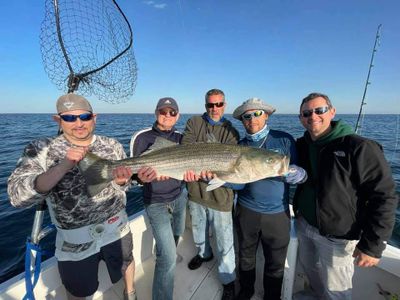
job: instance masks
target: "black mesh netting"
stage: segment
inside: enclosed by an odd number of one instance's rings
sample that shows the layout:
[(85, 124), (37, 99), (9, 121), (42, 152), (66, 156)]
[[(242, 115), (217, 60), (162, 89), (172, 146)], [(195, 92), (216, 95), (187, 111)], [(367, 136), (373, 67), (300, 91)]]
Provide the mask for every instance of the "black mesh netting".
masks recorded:
[(71, 92), (78, 90), (80, 94), (88, 96), (95, 95), (101, 100), (113, 103), (125, 102), (133, 93), (136, 85), (137, 73), (136, 63), (132, 45), (132, 31), (129, 23), (115, 1), (111, 0), (45, 0), (45, 17), (42, 23), (40, 41), (43, 61), (45, 69), (52, 82), (61, 90)]

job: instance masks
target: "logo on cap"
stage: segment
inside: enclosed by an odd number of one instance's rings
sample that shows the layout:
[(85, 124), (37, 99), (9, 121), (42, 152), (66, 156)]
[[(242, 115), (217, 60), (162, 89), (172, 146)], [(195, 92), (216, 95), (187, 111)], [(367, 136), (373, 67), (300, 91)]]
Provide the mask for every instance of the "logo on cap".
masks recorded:
[(165, 104), (171, 104), (171, 102), (168, 98), (164, 103)]
[(66, 102), (62, 104), (68, 109), (72, 108), (74, 104), (73, 102)]

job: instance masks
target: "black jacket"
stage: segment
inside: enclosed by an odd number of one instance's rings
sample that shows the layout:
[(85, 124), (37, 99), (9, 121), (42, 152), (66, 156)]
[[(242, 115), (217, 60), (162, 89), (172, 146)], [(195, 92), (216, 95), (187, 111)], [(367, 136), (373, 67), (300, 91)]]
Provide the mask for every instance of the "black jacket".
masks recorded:
[[(160, 181), (154, 181), (150, 183), (143, 183), (143, 199), (145, 204), (165, 202), (170, 202), (176, 199), (182, 191), (183, 187), (182, 181), (170, 178), (172, 179)], [(130, 143), (131, 157), (135, 157), (139, 156), (153, 145), (157, 137), (161, 137), (180, 144), (183, 135), (173, 128), (171, 131), (162, 131), (157, 128), (155, 123), (152, 128), (148, 128), (135, 133), (132, 138)]]
[[(377, 142), (352, 134), (337, 139), (319, 148), (317, 161), (318, 169), (317, 176), (312, 176), (308, 144), (303, 136), (296, 143), (298, 154), (298, 165), (304, 168), (310, 176), (307, 181), (311, 180), (316, 192), (316, 212), (318, 227), (321, 235), (352, 240), (360, 240), (357, 246), (360, 250), (368, 255), (379, 258), (385, 248), (385, 243), (390, 237), (395, 221), (395, 214), (398, 200), (395, 190), (395, 184), (388, 164), (384, 157), (381, 146)], [(294, 209), (297, 213), (297, 206), (304, 183), (298, 186), (294, 198)]]

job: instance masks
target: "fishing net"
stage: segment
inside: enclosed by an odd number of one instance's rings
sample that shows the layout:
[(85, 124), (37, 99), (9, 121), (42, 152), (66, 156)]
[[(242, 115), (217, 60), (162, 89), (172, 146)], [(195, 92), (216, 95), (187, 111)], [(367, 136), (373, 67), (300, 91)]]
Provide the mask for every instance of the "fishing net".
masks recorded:
[(77, 91), (86, 96), (96, 95), (101, 100), (112, 103), (126, 102), (135, 90), (137, 75), (137, 69), (132, 44), (132, 29), (127, 19), (115, 1), (111, 0), (45, 0), (45, 17), (41, 25), (40, 43), (44, 67), (52, 82), (61, 90), (71, 92)]

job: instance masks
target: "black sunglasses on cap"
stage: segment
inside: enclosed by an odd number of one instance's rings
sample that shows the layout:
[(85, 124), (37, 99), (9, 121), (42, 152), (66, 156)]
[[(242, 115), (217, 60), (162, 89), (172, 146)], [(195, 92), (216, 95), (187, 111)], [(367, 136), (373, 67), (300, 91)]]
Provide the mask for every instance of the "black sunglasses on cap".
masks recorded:
[(302, 117), (306, 118), (310, 117), (314, 113), (318, 115), (321, 115), (326, 113), (330, 108), (329, 106), (325, 106), (323, 107), (318, 107), (313, 109), (305, 110), (302, 111), (301, 114)]
[(210, 109), (214, 107), (215, 106), (218, 108), (220, 108), (224, 106), (224, 102), (219, 102), (215, 103), (206, 103), (206, 107)]
[(82, 121), (88, 121), (92, 120), (93, 116), (93, 114), (91, 113), (86, 113), (78, 115), (66, 114), (63, 115), (59, 114), (59, 115), (62, 120), (66, 122), (75, 122), (78, 118)]

